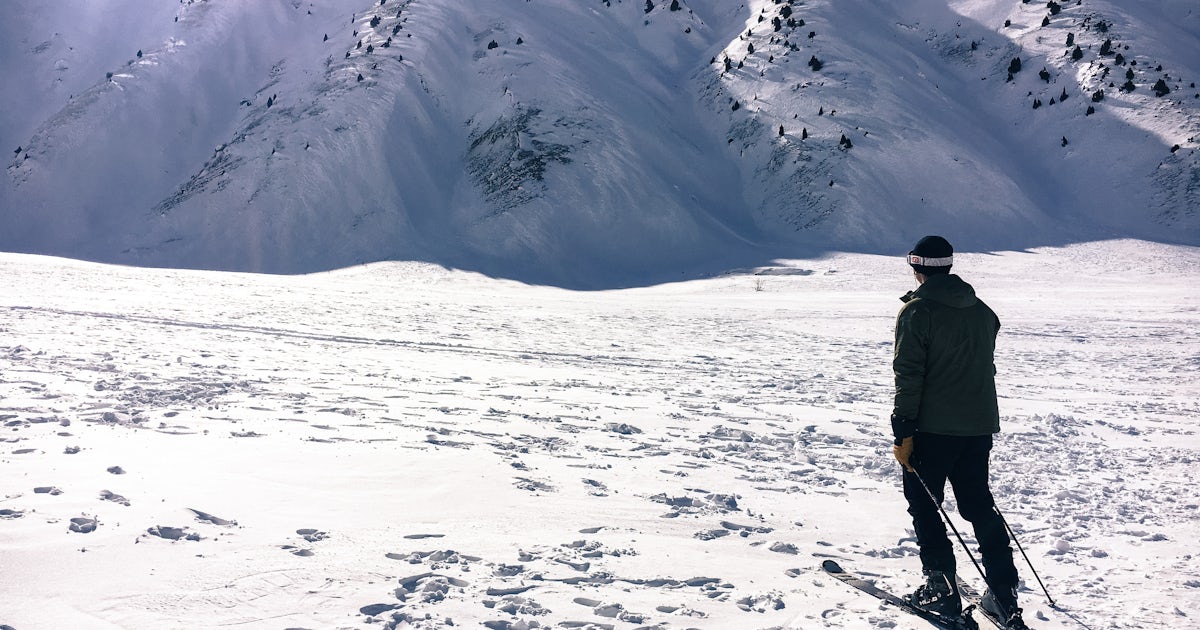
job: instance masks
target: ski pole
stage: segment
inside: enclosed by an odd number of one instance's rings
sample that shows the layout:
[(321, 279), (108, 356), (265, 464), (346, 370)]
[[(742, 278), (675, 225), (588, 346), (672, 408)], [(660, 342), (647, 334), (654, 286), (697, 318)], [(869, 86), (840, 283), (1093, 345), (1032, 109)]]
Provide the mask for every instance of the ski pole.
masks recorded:
[(944, 521), (950, 528), (964, 549), (977, 570), (986, 583), (986, 575), (983, 569), (970, 550), (964, 539), (947, 514), (939, 501), (934, 496), (929, 487), (919, 473), (914, 470), (912, 473), (918, 480), (928, 496), (937, 508), (941, 515)]
[(999, 516), (1010, 536), (1016, 544), (1030, 569), (1045, 594), (1050, 605), (1056, 608), (1058, 607), (1056, 603), (1051, 596), (1019, 541), (1003, 514), (999, 509), (998, 506), (994, 506), (995, 512)]

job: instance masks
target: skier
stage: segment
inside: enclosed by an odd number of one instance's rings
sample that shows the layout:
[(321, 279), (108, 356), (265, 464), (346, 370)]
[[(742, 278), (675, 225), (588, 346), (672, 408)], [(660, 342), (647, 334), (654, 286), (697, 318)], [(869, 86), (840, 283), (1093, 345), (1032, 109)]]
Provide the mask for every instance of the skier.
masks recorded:
[(929, 497), (931, 493), (941, 504), (947, 479), (951, 484), (962, 516), (973, 525), (989, 587), (979, 605), (1012, 630), (1028, 630), (1016, 601), (1018, 578), (1004, 522), (996, 510), (988, 481), (989, 454), (999, 425), (993, 352), (1000, 323), (995, 313), (975, 295), (973, 288), (956, 275), (950, 274), (953, 256), (952, 244), (940, 236), (925, 236), (907, 256), (919, 287), (900, 299), (905, 302), (897, 317), (894, 348), (895, 398), (891, 420), (894, 437), (894, 455), (903, 467), (903, 489), (916, 534), (925, 581), (909, 598), (915, 606), (954, 618), (961, 614), (962, 605), (955, 577), (955, 555), (938, 507)]

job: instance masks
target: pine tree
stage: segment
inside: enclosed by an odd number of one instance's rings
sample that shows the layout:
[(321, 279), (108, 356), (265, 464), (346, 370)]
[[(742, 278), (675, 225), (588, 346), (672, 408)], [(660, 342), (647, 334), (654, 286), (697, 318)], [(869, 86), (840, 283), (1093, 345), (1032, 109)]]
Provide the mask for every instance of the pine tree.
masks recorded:
[(1061, 142), (1061, 146), (1064, 147), (1068, 146), (1069, 142), (1065, 136), (1063, 136)]
[(813, 55), (809, 60), (808, 64), (813, 71), (816, 72), (821, 70), (824, 64)]
[(1157, 97), (1161, 97), (1171, 92), (1166, 83), (1164, 79), (1160, 78), (1153, 86), (1153, 89)]
[(749, 43), (748, 46), (747, 50), (748, 54), (753, 54), (755, 50), (753, 43)]
[(1074, 33), (1069, 33), (1067, 34), (1066, 43), (1066, 47), (1070, 47), (1074, 45), (1074, 40), (1075, 38)]
[(808, 138), (808, 133), (806, 128), (802, 128), (801, 140), (802, 139), (803, 140)]
[(1011, 61), (1008, 68), (1008, 72), (1011, 74), (1016, 74), (1022, 69), (1022, 65), (1020, 59), (1015, 57)]
[(136, 54), (136, 57), (140, 59), (141, 58), (143, 57), (143, 53), (142, 50), (139, 49)]
[(731, 111), (737, 111), (741, 106), (739, 101), (735, 100), (732, 105), (731, 107)]
[(1061, 102), (1066, 101), (1069, 96), (1069, 95), (1065, 87), (1064, 87), (1060, 95), (1059, 100)]
[(783, 125), (780, 125), (778, 131), (778, 135), (781, 137), (785, 135), (785, 130)]
[(1050, 74), (1044, 66), (1043, 69), (1039, 72), (1039, 76), (1044, 82), (1049, 83), (1050, 78)]
[(1101, 46), (1099, 53), (1101, 55), (1107, 55), (1112, 53), (1112, 39), (1106, 39)]
[(1074, 48), (1071, 54), (1072, 61), (1079, 61), (1083, 57), (1083, 53), (1080, 46), (1077, 44)]
[(648, 15), (654, 8), (654, 6), (651, 0), (646, 0), (644, 12)]
[(1089, 116), (1095, 113), (1095, 109), (1094, 106), (1089, 106), (1086, 111), (1085, 116)]
[(670, 11), (679, 11), (683, 8), (680, 5), (678, 0), (672, 0), (671, 4), (669, 8)]

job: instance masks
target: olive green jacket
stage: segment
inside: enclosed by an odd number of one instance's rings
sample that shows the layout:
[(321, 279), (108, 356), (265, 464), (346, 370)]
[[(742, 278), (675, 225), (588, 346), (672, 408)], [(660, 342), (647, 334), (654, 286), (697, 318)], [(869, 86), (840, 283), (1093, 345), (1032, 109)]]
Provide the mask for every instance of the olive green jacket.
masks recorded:
[(988, 435), (999, 431), (999, 417), (995, 381), (994, 347), (1000, 324), (996, 314), (982, 301), (977, 298), (972, 287), (955, 274), (930, 275), (918, 289), (901, 298), (905, 303), (897, 316), (894, 351), (895, 395), (893, 414), (896, 418), (915, 419), (920, 432), (961, 436)]

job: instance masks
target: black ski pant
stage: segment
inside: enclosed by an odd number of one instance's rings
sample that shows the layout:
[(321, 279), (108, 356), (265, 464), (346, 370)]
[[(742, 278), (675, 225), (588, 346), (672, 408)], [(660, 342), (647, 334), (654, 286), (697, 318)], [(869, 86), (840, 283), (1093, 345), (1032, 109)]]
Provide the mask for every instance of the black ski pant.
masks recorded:
[[(1002, 519), (995, 509), (994, 500), (989, 487), (989, 454), (992, 447), (992, 436), (951, 436), (918, 432), (914, 438), (914, 451), (910, 463), (918, 473), (903, 472), (904, 492), (913, 521), (923, 569), (943, 571), (954, 574), (956, 568), (954, 550), (938, 507), (930, 498), (930, 492), (940, 505), (943, 500), (946, 480), (951, 483), (961, 516), (973, 525), (989, 587), (1003, 599), (1016, 588), (1018, 579), (1007, 532)], [(922, 478), (928, 488), (928, 493), (921, 483)]]

